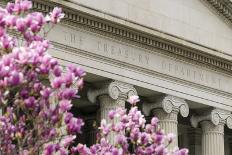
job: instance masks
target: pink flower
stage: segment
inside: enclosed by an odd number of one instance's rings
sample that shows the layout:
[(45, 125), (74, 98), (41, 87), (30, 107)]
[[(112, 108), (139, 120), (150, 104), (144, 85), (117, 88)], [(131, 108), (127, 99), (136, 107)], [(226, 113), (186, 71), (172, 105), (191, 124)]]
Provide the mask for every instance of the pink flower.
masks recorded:
[(13, 40), (15, 39), (9, 36), (5, 35), (1, 38), (0, 44), (1, 42), (2, 47), (5, 49), (9, 49), (13, 48), (16, 44), (15, 40)]
[(98, 128), (102, 130), (102, 132), (104, 135), (108, 135), (110, 131), (110, 126), (112, 125), (108, 124), (107, 123), (105, 119), (102, 119), (101, 122), (101, 126)]
[(76, 75), (74, 76), (82, 77), (86, 74), (84, 70), (75, 66), (76, 65), (71, 64), (69, 65), (68, 66), (69, 71), (70, 71)]
[(167, 134), (166, 138), (168, 142), (169, 143), (170, 143), (174, 140), (175, 136), (173, 133), (168, 133), (170, 134)]
[(69, 100), (73, 98), (73, 96), (74, 98), (77, 93), (77, 90), (70, 88), (66, 88), (68, 89), (64, 89), (61, 94), (61, 98), (64, 99)]
[(66, 114), (64, 120), (67, 125), (73, 117), (73, 114), (69, 112), (67, 113)]
[(22, 0), (24, 1), (21, 1), (20, 5), (21, 9), (23, 12), (27, 11), (32, 8), (32, 2), (27, 0)]
[(164, 145), (159, 145), (159, 146), (155, 148), (155, 150), (156, 154), (157, 154), (161, 155), (166, 154), (167, 150)]
[(44, 155), (52, 155), (55, 151), (55, 146), (56, 148), (55, 144), (48, 144), (45, 148), (45, 150), (43, 152)]
[(84, 79), (82, 78), (78, 80), (77, 83), (77, 87), (81, 89), (83, 88), (84, 83)]
[(73, 141), (76, 137), (75, 135), (73, 136), (65, 136), (63, 140), (62, 138), (61, 145), (61, 146), (66, 147), (68, 147)]
[(72, 105), (70, 100), (62, 100), (61, 102), (60, 100), (59, 106), (61, 111), (64, 112), (65, 112), (71, 109)]
[(24, 101), (27, 108), (34, 108), (35, 107), (35, 103), (36, 101), (34, 97), (29, 97), (28, 99), (24, 99), (26, 100)]
[(7, 12), (11, 14), (13, 13), (14, 7), (14, 3), (8, 3), (6, 7)]
[(61, 76), (62, 70), (63, 69), (59, 66), (55, 66), (53, 70), (53, 74), (57, 77)]
[(108, 117), (111, 119), (113, 119), (116, 113), (115, 110), (111, 110), (110, 112), (109, 110)]
[(157, 117), (153, 117), (151, 120), (151, 125), (155, 127), (157, 126), (157, 124), (159, 121)]
[(15, 86), (23, 82), (23, 77), (24, 77), (22, 73), (18, 73), (17, 71), (13, 71), (10, 73), (9, 82), (12, 86)]
[(25, 20), (21, 18), (20, 18), (18, 19), (17, 19), (16, 23), (16, 27), (18, 31), (23, 32), (25, 31), (27, 27), (26, 24)]
[(49, 88), (47, 88), (42, 90), (41, 89), (40, 94), (41, 94), (43, 98), (48, 99), (51, 93), (51, 89)]
[(83, 123), (82, 119), (75, 118), (71, 118), (71, 119), (67, 125), (67, 130), (69, 134), (76, 133), (80, 133), (81, 131), (81, 129), (84, 124), (84, 121)]
[(0, 37), (2, 37), (4, 35), (5, 31), (1, 26), (0, 28)]
[(64, 80), (60, 77), (58, 77), (54, 79), (51, 84), (52, 87), (57, 89), (58, 88), (62, 87), (61, 86), (64, 82)]
[(117, 135), (116, 138), (116, 140), (118, 144), (123, 146), (124, 145), (128, 145), (128, 143), (126, 137), (123, 135)]
[(137, 102), (139, 102), (139, 97), (135, 95), (132, 96), (131, 95), (127, 101), (128, 102), (133, 105), (136, 105)]
[(54, 128), (50, 130), (49, 133), (49, 137), (53, 137), (56, 136), (57, 133), (55, 128)]
[(62, 14), (62, 9), (57, 7), (56, 6), (50, 14), (50, 16), (47, 16), (47, 20), (52, 22), (53, 23), (57, 24), (55, 23), (60, 22), (61, 19), (64, 18), (65, 14), (63, 12)]
[(179, 150), (177, 150), (171, 155), (188, 155), (189, 152), (188, 149), (183, 149)]
[(89, 155), (89, 151), (90, 152), (86, 145), (80, 144), (79, 143), (75, 149), (77, 149), (80, 154), (83, 155)]

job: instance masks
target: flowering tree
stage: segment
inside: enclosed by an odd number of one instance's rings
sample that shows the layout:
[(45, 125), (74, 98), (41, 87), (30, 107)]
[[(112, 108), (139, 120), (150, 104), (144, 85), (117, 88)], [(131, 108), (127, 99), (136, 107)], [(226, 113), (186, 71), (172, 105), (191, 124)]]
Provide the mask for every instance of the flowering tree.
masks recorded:
[[(97, 143), (89, 148), (84, 145), (80, 144), (76, 147), (71, 147), (71, 145), (84, 124), (81, 119), (73, 117), (73, 114), (69, 112), (72, 106), (71, 99), (76, 96), (83, 83), (84, 71), (71, 65), (67, 67), (65, 73), (62, 72), (62, 68), (57, 61), (48, 54), (47, 51), (51, 45), (45, 37), (52, 27), (60, 21), (64, 16), (61, 9), (56, 7), (51, 13), (45, 16), (38, 12), (28, 13), (33, 4), (27, 0), (15, 0), (15, 3), (8, 3), (5, 9), (0, 8), (0, 102), (0, 106), (2, 113), (0, 117), (0, 154), (9, 155), (31, 155), (40, 154), (49, 155), (58, 154), (63, 155), (79, 153), (85, 155), (90, 155), (97, 154), (101, 155), (110, 154), (116, 155), (129, 154), (148, 154), (166, 155), (168, 151), (166, 147), (174, 139), (172, 134), (165, 135), (161, 130), (157, 130), (157, 118), (151, 119), (151, 124), (147, 124), (144, 117), (135, 105), (138, 100), (135, 96), (128, 101), (133, 105), (128, 114), (126, 113), (126, 109), (118, 109), (109, 113), (109, 118), (113, 121), (108, 124), (105, 120), (102, 120), (98, 137)], [(106, 137), (113, 132), (117, 133), (117, 140), (116, 144), (111, 144)], [(183, 155), (187, 154), (187, 149), (173, 151), (173, 155)], [(77, 84), (77, 88), (72, 88), (73, 83)], [(114, 121), (116, 119), (121, 121)]]
[(84, 73), (81, 69), (71, 66), (67, 67), (67, 71), (62, 74), (62, 69), (57, 60), (53, 58), (46, 52), (51, 45), (44, 37), (52, 26), (59, 22), (64, 16), (60, 8), (55, 8), (49, 15), (45, 16), (41, 13), (37, 12), (30, 13), (28, 12), (32, 5), (31, 1), (23, 0), (15, 0), (15, 3), (8, 3), (5, 9), (0, 8), (0, 44), (1, 48), (0, 71), (0, 106), (2, 110), (2, 115), (0, 118), (0, 154), (9, 155), (15, 154), (26, 155), (44, 154), (49, 155), (56, 153), (64, 155), (70, 153), (68, 150), (70, 144), (75, 138), (76, 133), (80, 132), (81, 127), (84, 125), (81, 119), (76, 118), (68, 111), (72, 108), (71, 99), (76, 96), (78, 89), (71, 87), (75, 82), (79, 88), (82, 86)]
[[(172, 133), (165, 135), (163, 131), (159, 129), (157, 125), (158, 121), (157, 117), (153, 117), (150, 124), (146, 124), (146, 121), (144, 117), (141, 112), (135, 104), (139, 101), (138, 96), (133, 96), (128, 99), (128, 101), (132, 106), (128, 113), (126, 109), (119, 109), (110, 111), (108, 115), (110, 122), (106, 122), (106, 120), (102, 120), (100, 127), (99, 126), (100, 131), (98, 135), (97, 143), (89, 148), (85, 145), (79, 144), (76, 149), (78, 150), (80, 154), (85, 155), (146, 155), (188, 155), (188, 149), (183, 149), (179, 150), (178, 148), (170, 152), (168, 151), (167, 147), (173, 140), (174, 136)], [(116, 137), (115, 137), (117, 143), (113, 144), (109, 141), (108, 137), (110, 133), (115, 133)]]

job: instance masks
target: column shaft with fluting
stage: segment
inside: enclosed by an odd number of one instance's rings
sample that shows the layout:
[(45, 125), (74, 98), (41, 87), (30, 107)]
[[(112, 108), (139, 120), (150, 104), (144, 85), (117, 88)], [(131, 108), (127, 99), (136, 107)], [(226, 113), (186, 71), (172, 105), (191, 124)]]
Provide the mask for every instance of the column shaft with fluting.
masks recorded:
[[(116, 123), (118, 122), (120, 118), (115, 118), (114, 120), (110, 120), (108, 116), (108, 114), (111, 110), (115, 110), (118, 108), (124, 108), (126, 100), (131, 96), (137, 95), (137, 92), (133, 86), (133, 85), (124, 82), (116, 81), (108, 81), (104, 83), (100, 89), (96, 89), (94, 90), (92, 89), (88, 90), (87, 95), (90, 102), (95, 103), (97, 100), (98, 97), (100, 104), (100, 119), (104, 119), (108, 122), (106, 123)], [(113, 134), (110, 134), (108, 138), (110, 143), (113, 144), (115, 144), (115, 139), (116, 134), (112, 133)]]
[(210, 121), (203, 121), (199, 124), (201, 124), (202, 132), (202, 155), (224, 155), (224, 124), (221, 124), (215, 125)]
[[(100, 97), (99, 95), (100, 107), (100, 118), (101, 120), (104, 119), (108, 122), (106, 123), (117, 123), (119, 120), (119, 118), (115, 118), (114, 120), (110, 120), (108, 116), (108, 113), (112, 110), (116, 110), (118, 108), (124, 108), (125, 106), (125, 100), (121, 100), (121, 99), (114, 100), (108, 95), (101, 95)], [(115, 144), (116, 134), (117, 133), (110, 133), (108, 136), (109, 141), (111, 144)]]
[(163, 130), (164, 130), (165, 134), (172, 133), (176, 135), (176, 136), (172, 143), (171, 144), (170, 143), (168, 147), (171, 151), (172, 150), (176, 147), (178, 146), (178, 132), (177, 127), (178, 123), (177, 119), (178, 111), (173, 111), (170, 113), (166, 113), (164, 110), (160, 109), (154, 109), (153, 111), (153, 115), (157, 117), (158, 117), (159, 121), (159, 128)]

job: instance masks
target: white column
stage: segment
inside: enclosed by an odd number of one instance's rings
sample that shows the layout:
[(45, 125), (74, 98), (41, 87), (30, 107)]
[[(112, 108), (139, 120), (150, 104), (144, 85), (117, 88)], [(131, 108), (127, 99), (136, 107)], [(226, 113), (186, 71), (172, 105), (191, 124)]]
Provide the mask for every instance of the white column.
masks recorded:
[(224, 124), (221, 124), (215, 125), (210, 121), (203, 121), (199, 124), (201, 124), (202, 132), (203, 132), (202, 137), (202, 155), (224, 155)]
[(177, 136), (176, 137), (173, 142), (169, 145), (169, 148), (172, 149), (177, 146), (178, 146), (178, 131), (177, 127), (178, 123), (177, 119), (178, 111), (173, 111), (170, 113), (166, 113), (164, 110), (160, 109), (154, 109), (153, 112), (154, 116), (155, 116), (159, 118), (159, 128), (165, 130), (163, 131), (167, 134), (169, 133), (173, 133)]
[(165, 96), (161, 96), (155, 103), (145, 103), (143, 107), (143, 113), (144, 111), (145, 115), (149, 115), (150, 111), (151, 110), (152, 110), (152, 114), (157, 117), (158, 117), (159, 121), (159, 127), (164, 130), (165, 134), (172, 133), (176, 135), (176, 137), (172, 143), (170, 144), (168, 148), (171, 150), (178, 146), (178, 114), (180, 113), (183, 117), (187, 117), (189, 113), (189, 109), (188, 105), (185, 101), (184, 99), (169, 95), (163, 95)]
[(192, 116), (191, 120), (191, 124), (196, 128), (199, 123), (202, 129), (202, 155), (225, 155), (224, 146), (224, 125), (227, 124), (228, 128), (232, 128), (232, 115), (227, 111), (219, 109), (214, 109), (200, 116)]
[(108, 123), (111, 120), (108, 117), (108, 115), (109, 111), (114, 110), (116, 110), (118, 108), (124, 108), (125, 106), (125, 104), (126, 98), (118, 99), (119, 100), (114, 100), (108, 95), (101, 95), (99, 96), (100, 108), (100, 118), (102, 119), (106, 119)]
[[(111, 120), (108, 117), (108, 115), (109, 111), (114, 110), (118, 108), (123, 108), (125, 107), (125, 103), (128, 98), (129, 97), (133, 95), (137, 95), (137, 93), (135, 89), (132, 85), (122, 82), (118, 81), (112, 81), (114, 82), (109, 82), (104, 84), (101, 88), (96, 90), (92, 90), (88, 91), (87, 96), (88, 94), (88, 99), (92, 102), (96, 102), (96, 98), (98, 97), (100, 104), (100, 119), (106, 119), (106, 121), (110, 123)], [(115, 134), (109, 134), (109, 140), (111, 144), (114, 144), (115, 142)], [(118, 120), (113, 120), (115, 124)]]

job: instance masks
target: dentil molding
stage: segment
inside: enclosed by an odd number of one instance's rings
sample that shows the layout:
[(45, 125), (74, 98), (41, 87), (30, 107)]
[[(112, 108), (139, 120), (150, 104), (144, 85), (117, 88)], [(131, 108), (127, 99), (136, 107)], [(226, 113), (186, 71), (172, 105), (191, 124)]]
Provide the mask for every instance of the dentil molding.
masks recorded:
[(170, 113), (175, 111), (176, 112), (180, 112), (181, 116), (186, 117), (188, 116), (189, 112), (189, 107), (185, 100), (181, 98), (170, 95), (164, 95), (159, 98), (157, 102), (153, 103), (144, 103), (143, 106), (143, 111), (146, 116), (150, 115), (150, 114), (153, 109), (162, 108), (166, 113)]

